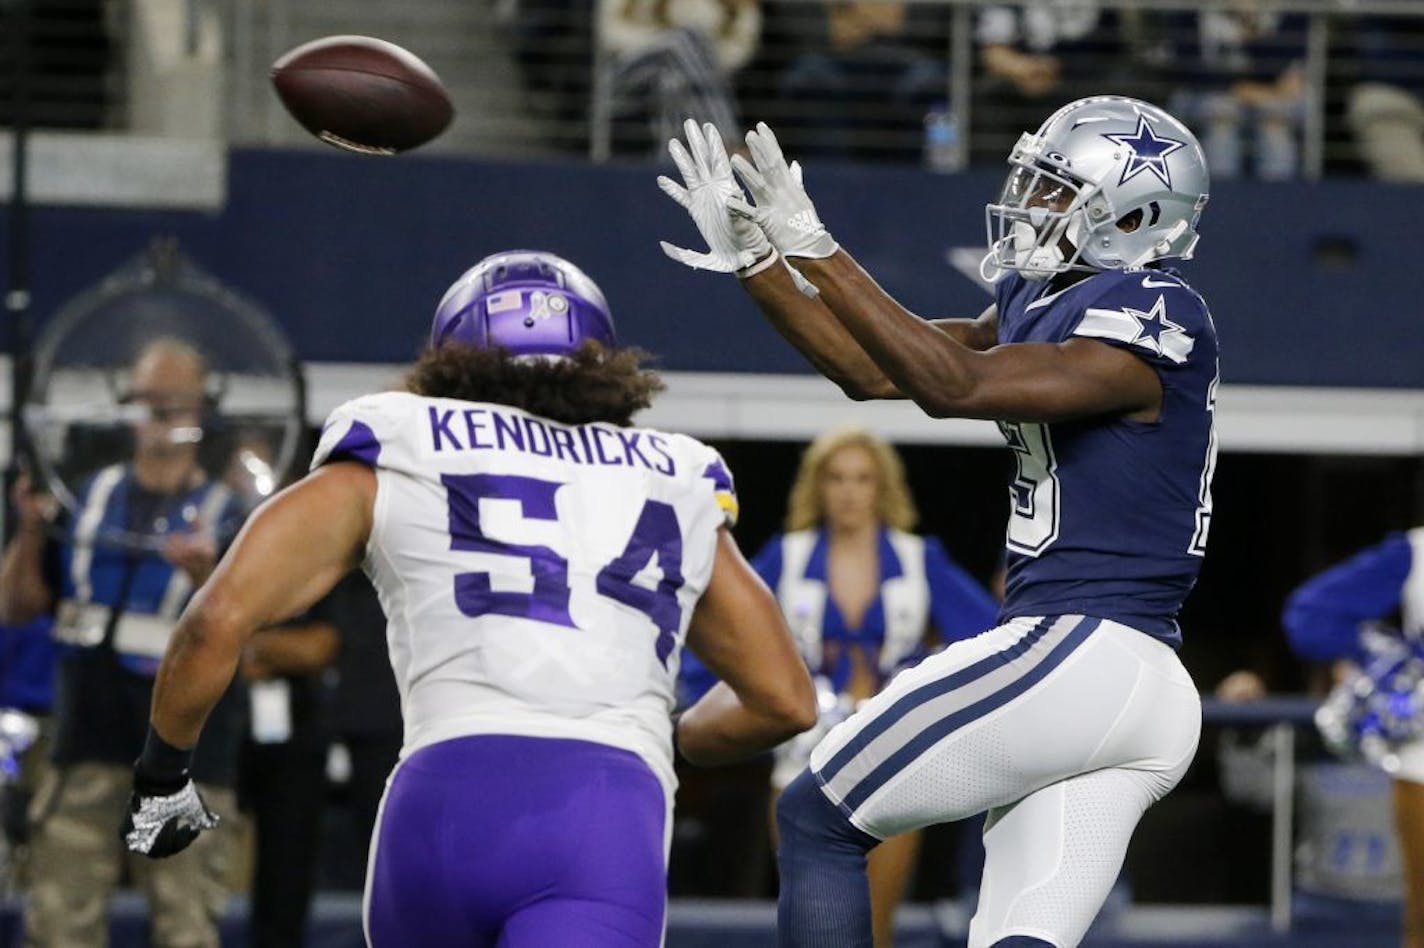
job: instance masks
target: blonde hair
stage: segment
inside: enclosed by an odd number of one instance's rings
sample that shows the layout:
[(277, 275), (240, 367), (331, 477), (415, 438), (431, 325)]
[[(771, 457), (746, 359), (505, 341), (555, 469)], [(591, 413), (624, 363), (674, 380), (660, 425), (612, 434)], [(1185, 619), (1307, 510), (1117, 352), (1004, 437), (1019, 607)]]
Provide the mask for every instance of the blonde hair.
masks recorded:
[(917, 523), (918, 514), (906, 480), (903, 464), (894, 447), (866, 429), (856, 426), (845, 426), (826, 431), (813, 440), (802, 455), (797, 475), (790, 492), (784, 527), (788, 532), (813, 528), (823, 521), (825, 514), (820, 491), (820, 485), (826, 464), (833, 455), (844, 448), (855, 447), (865, 450), (873, 460), (878, 472), (879, 487), (876, 505), (876, 516), (881, 523), (900, 530), (912, 530)]

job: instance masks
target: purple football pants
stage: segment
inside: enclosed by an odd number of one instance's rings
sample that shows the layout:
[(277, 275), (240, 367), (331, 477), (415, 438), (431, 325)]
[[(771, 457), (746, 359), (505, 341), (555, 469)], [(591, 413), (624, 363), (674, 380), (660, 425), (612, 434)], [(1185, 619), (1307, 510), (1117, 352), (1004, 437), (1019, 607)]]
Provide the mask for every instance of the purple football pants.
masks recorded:
[(501, 735), (478, 735), (449, 740), (420, 749), (397, 767), (383, 801), (367, 885), (367, 938), (373, 948), (460, 946), (464, 948), (656, 948), (661, 944), (666, 896), (664, 791), (648, 765), (631, 752), (591, 742)]

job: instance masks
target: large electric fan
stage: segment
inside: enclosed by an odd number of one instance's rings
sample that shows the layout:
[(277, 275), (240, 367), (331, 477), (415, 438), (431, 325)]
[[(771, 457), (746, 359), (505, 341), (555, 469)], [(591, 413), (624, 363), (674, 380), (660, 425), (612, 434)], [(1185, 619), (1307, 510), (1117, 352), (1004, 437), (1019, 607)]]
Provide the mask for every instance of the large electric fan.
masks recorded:
[[(221, 543), (231, 538), (250, 509), (281, 486), (294, 461), (304, 422), (304, 385), (290, 345), (274, 320), (258, 305), (218, 281), (180, 253), (172, 241), (161, 240), (61, 308), (35, 341), (32, 377), (21, 413), (29, 448), (43, 478), (68, 515), (60, 520), (73, 525), (82, 516), (84, 499), (96, 475), (134, 464), (137, 457), (166, 452), (192, 466), (187, 483), (220, 482), (230, 490), (234, 501), (223, 505), (220, 516), (188, 505), (178, 515), (187, 523), (171, 524), (171, 513), (158, 520), (101, 525), (94, 541), (137, 549), (159, 549), (166, 534), (183, 527), (211, 532)], [(155, 382), (135, 379), (135, 369), (158, 350), (201, 366), (195, 399), (186, 399), (181, 413), (150, 391)]]

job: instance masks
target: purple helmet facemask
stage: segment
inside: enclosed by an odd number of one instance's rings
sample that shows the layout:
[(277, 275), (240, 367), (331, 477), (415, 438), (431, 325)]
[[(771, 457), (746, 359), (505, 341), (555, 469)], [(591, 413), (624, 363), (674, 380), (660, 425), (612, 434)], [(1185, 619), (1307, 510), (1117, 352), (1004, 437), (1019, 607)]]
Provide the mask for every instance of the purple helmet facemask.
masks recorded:
[(516, 356), (535, 355), (568, 356), (590, 338), (609, 348), (617, 345), (613, 323), (605, 297), (593, 280), (571, 263), (549, 252), (517, 250), (489, 255), (460, 277), (447, 291), (438, 306), (431, 332), (432, 347), (452, 341), (482, 348), (504, 347)]

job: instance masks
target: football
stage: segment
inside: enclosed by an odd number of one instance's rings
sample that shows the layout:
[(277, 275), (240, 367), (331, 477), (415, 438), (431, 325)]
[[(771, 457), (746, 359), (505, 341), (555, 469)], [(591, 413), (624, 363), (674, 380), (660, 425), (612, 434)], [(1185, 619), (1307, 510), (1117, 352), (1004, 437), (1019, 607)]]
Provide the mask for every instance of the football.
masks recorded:
[(341, 148), (367, 154), (387, 155), (412, 149), (435, 138), (449, 125), (454, 113), (448, 93), (435, 72), (417, 56), (392, 43), (371, 37), (346, 35), (321, 38), (296, 47), (278, 59), (271, 68), (271, 81), (286, 110), (305, 128), (319, 139)]

